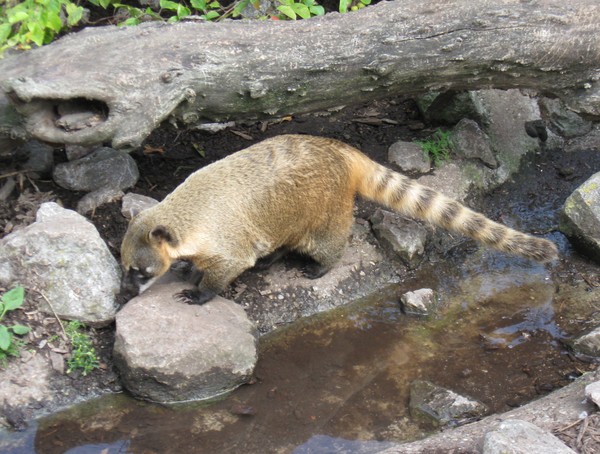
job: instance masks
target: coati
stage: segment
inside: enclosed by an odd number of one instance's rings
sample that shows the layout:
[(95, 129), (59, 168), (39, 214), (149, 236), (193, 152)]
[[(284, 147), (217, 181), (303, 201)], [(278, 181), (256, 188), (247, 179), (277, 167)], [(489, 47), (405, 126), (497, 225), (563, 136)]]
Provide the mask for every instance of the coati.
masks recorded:
[(317, 278), (328, 272), (343, 255), (353, 220), (354, 199), (357, 194), (408, 216), (426, 221), (473, 238), (493, 248), (542, 262), (552, 261), (558, 255), (555, 243), (519, 232), (497, 223), (449, 198), (375, 162), (355, 148), (334, 139), (300, 135), (281, 135), (258, 143), (201, 169), (192, 174), (159, 204), (136, 215), (131, 221), (122, 243), (121, 256), (125, 274), (125, 289), (131, 292), (142, 291), (168, 270), (173, 261), (184, 258), (204, 273), (196, 288), (179, 295), (190, 303), (203, 304), (222, 291), (243, 271), (254, 266), (258, 259), (273, 259), (291, 249), (314, 258), (315, 266), (304, 273), (311, 278)]

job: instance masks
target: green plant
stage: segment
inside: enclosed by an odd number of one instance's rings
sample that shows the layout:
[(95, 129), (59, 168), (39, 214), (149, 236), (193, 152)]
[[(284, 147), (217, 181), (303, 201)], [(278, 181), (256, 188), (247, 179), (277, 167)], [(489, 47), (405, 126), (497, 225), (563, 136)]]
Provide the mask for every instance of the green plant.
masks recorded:
[(277, 7), (277, 10), (281, 12), (284, 17), (289, 19), (296, 20), (298, 16), (304, 19), (307, 19), (313, 16), (320, 16), (325, 14), (325, 11), (323, 7), (317, 4), (315, 0), (278, 0), (282, 4)]
[(0, 8), (0, 54), (9, 47), (16, 47), (22, 49), (29, 49), (33, 43), (39, 46), (51, 42), (59, 32), (78, 23), (82, 19), (84, 8), (69, 0), (7, 0)]
[[(148, 7), (144, 9), (115, 0), (0, 0), (0, 58), (6, 49), (15, 48), (23, 50), (29, 49), (34, 45), (41, 46), (51, 42), (60, 33), (68, 30), (82, 21), (86, 10), (82, 5), (88, 3), (105, 9), (112, 8), (118, 13), (126, 13), (126, 18), (117, 25), (136, 25), (145, 20), (166, 20), (170, 22), (176, 22), (193, 15), (209, 21), (220, 20), (230, 17), (237, 18), (248, 5), (253, 4), (258, 10), (259, 0), (236, 0), (228, 6), (221, 5), (218, 0), (159, 0), (160, 11), (155, 11)], [(279, 0), (280, 5), (276, 8), (281, 13), (271, 19), (304, 19), (325, 14), (325, 9), (314, 0)], [(339, 0), (339, 11), (343, 13), (360, 9), (370, 4), (372, 0)], [(266, 19), (267, 15), (260, 18)], [(116, 17), (122, 16), (116, 13)]]
[(23, 343), (14, 337), (14, 335), (23, 335), (29, 332), (30, 328), (26, 326), (18, 324), (7, 326), (1, 323), (8, 312), (15, 310), (21, 307), (24, 301), (24, 288), (19, 286), (5, 293), (0, 298), (0, 363), (4, 364), (9, 356), (19, 356), (19, 350)]
[(432, 135), (429, 139), (422, 141), (414, 141), (421, 146), (426, 158), (431, 160), (436, 167), (440, 165), (445, 161), (449, 160), (450, 154), (452, 149), (451, 132), (438, 129)]
[(356, 11), (365, 7), (371, 4), (371, 0), (339, 0), (339, 12), (344, 13), (348, 12), (348, 10), (352, 11)]
[(72, 347), (71, 356), (67, 362), (68, 368), (66, 373), (70, 373), (76, 370), (80, 370), (84, 376), (93, 370), (99, 367), (99, 361), (89, 335), (81, 331), (86, 326), (78, 321), (71, 321), (65, 326), (65, 331), (70, 341)]

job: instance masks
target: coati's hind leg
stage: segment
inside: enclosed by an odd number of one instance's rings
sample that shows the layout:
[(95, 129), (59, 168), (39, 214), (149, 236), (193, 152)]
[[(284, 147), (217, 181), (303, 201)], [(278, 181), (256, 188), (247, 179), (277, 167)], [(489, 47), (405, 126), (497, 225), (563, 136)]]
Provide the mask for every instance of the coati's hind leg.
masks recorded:
[(347, 245), (347, 235), (338, 233), (328, 232), (326, 235), (322, 234), (314, 238), (304, 247), (299, 249), (299, 251), (311, 257), (316, 262), (305, 265), (302, 271), (305, 276), (310, 279), (316, 279), (321, 277), (330, 271), (337, 263), (343, 255)]
[(257, 260), (257, 261), (253, 268), (255, 270), (263, 271), (268, 269), (272, 265), (279, 260), (289, 252), (289, 248), (285, 247), (281, 247), (276, 250), (270, 254)]

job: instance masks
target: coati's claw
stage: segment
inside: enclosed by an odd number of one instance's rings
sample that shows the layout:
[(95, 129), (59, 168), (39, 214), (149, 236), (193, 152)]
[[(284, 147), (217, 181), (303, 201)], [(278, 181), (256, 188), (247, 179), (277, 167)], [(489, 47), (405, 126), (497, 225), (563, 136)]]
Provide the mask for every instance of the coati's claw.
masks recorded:
[(183, 303), (200, 305), (204, 304), (213, 298), (216, 294), (215, 292), (207, 291), (202, 291), (198, 289), (187, 289), (175, 294), (176, 300)]

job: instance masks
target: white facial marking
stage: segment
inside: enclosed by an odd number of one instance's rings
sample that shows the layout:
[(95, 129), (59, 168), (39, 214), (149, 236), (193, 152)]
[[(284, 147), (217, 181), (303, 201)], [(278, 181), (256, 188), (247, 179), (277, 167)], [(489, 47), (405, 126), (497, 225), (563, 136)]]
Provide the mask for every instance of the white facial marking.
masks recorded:
[(157, 277), (155, 277), (150, 279), (144, 284), (140, 286), (138, 294), (140, 294), (142, 293), (152, 285), (157, 279)]

